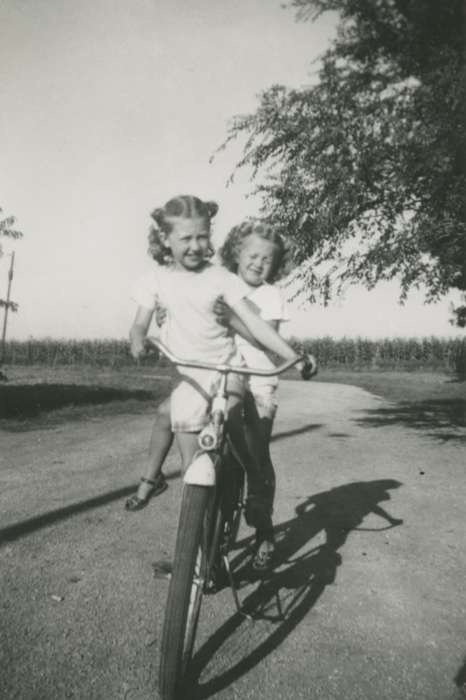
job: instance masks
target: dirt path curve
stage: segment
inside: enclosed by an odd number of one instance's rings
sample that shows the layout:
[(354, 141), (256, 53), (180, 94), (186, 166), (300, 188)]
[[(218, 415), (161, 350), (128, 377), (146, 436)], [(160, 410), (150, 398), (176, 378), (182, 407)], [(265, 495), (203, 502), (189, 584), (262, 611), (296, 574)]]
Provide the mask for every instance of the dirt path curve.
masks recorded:
[[(240, 596), (262, 616), (253, 624), (236, 616), (228, 589), (207, 600), (196, 659), (200, 679), (194, 698), (274, 700), (451, 700), (462, 697), (458, 686), (465, 680), (466, 567), (464, 518), (466, 497), (464, 442), (441, 439), (395, 421), (387, 403), (359, 389), (335, 384), (283, 382), (273, 450), (278, 482), (276, 512), (278, 557), (276, 574), (262, 583), (250, 580), (246, 566)], [(141, 513), (126, 514), (122, 502), (142, 468), (151, 419), (139, 416), (120, 416), (46, 430), (0, 434), (1, 581), (0, 697), (4, 700), (60, 700), (71, 697), (86, 700), (147, 700), (155, 698), (159, 630), (168, 583), (153, 576), (151, 562), (170, 559), (180, 490), (176, 453), (167, 462), (171, 488)], [(246, 547), (249, 530), (243, 530)]]

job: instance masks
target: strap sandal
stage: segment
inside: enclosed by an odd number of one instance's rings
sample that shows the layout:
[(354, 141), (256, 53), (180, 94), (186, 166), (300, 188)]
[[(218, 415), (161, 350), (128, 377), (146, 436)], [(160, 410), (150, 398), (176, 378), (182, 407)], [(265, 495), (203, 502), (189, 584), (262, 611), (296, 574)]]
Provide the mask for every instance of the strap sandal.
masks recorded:
[(148, 491), (147, 495), (143, 498), (140, 497), (137, 492), (133, 494), (126, 500), (125, 507), (126, 511), (135, 511), (140, 510), (147, 506), (151, 498), (159, 495), (165, 491), (168, 488), (168, 484), (163, 474), (161, 474), (154, 480), (148, 479), (144, 477), (141, 477), (140, 481), (149, 484), (151, 488)]
[(255, 571), (264, 572), (270, 570), (275, 551), (275, 546), (273, 541), (265, 539), (257, 547), (256, 551), (252, 560), (252, 567)]

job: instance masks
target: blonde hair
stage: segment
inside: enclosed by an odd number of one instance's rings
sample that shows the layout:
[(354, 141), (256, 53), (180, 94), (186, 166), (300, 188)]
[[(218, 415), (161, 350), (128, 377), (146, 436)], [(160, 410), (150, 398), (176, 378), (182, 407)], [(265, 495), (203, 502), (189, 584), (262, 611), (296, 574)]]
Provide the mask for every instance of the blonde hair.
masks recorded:
[(250, 236), (254, 234), (272, 243), (276, 246), (276, 250), (273, 263), (269, 277), (266, 281), (271, 283), (278, 280), (288, 272), (288, 250), (284, 240), (275, 227), (258, 219), (248, 219), (231, 229), (219, 251), (219, 255), (222, 263), (227, 269), (236, 274), (238, 270), (238, 257), (245, 240)]
[[(173, 228), (171, 219), (175, 218), (196, 219), (194, 218), (202, 219), (205, 223), (210, 234), (211, 219), (217, 214), (218, 206), (216, 202), (212, 201), (205, 202), (197, 197), (190, 195), (181, 195), (169, 200), (163, 207), (154, 209), (151, 216), (157, 226), (152, 225), (149, 230), (148, 240), (149, 242), (148, 252), (150, 256), (160, 264), (170, 264), (173, 260), (171, 251), (165, 240), (165, 236), (170, 234)], [(212, 248), (209, 254), (213, 254)]]

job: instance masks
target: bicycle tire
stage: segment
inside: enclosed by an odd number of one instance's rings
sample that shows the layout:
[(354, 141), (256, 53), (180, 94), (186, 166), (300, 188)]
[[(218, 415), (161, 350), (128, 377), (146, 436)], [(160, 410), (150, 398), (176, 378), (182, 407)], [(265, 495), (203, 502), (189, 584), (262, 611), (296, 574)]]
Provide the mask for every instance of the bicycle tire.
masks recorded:
[(175, 700), (183, 685), (193, 649), (203, 593), (203, 582), (207, 569), (208, 505), (212, 489), (209, 487), (184, 484), (175, 549), (173, 568), (166, 605), (161, 643), (159, 674), (159, 690), (163, 700)]

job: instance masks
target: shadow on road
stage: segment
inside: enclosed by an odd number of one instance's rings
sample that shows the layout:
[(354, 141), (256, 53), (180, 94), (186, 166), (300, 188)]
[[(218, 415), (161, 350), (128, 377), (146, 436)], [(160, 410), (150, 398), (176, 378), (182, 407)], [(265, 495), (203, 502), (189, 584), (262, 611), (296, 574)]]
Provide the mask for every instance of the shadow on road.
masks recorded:
[[(41, 514), (25, 520), (0, 529), (0, 547), (7, 542), (15, 540), (37, 530), (51, 525), (56, 522), (64, 520), (80, 513), (106, 505), (111, 502), (122, 498), (134, 492), (136, 485), (132, 485), (121, 488), (101, 495)], [(176, 471), (165, 475), (167, 480), (174, 479), (180, 476), (181, 471)]]
[[(388, 479), (363, 482), (353, 482), (309, 497), (296, 507), (296, 517), (275, 527), (277, 550), (274, 571), (267, 577), (261, 579), (257, 588), (243, 600), (243, 610), (257, 620), (253, 625), (242, 614), (235, 613), (199, 648), (193, 660), (193, 671), (190, 680), (191, 700), (199, 700), (211, 697), (240, 678), (281, 644), (313, 607), (326, 587), (335, 581), (338, 568), (342, 563), (341, 550), (351, 530), (368, 529), (360, 527), (368, 514), (375, 513), (389, 524), (379, 529), (388, 529), (402, 524), (402, 520), (392, 517), (379, 503), (390, 499), (389, 491), (401, 486), (400, 482)], [(250, 566), (249, 538), (238, 543), (243, 549), (232, 562), (239, 588), (258, 580)], [(313, 547), (311, 541), (322, 531), (325, 535), (325, 544)], [(208, 680), (201, 682), (201, 676), (207, 676)]]
[(94, 385), (37, 383), (20, 385), (0, 386), (0, 430), (12, 433), (21, 433), (33, 430), (50, 430), (63, 423), (87, 420), (94, 417), (98, 419), (110, 416), (125, 414), (140, 414), (157, 405), (165, 396), (167, 387), (156, 386), (154, 390), (131, 389)]
[(463, 664), (459, 670), (454, 680), (457, 686), (460, 690), (466, 699), (466, 658)]
[(366, 411), (364, 416), (355, 421), (361, 425), (375, 428), (396, 425), (401, 425), (418, 430), (431, 431), (429, 435), (444, 443), (454, 441), (459, 443), (466, 442), (466, 432), (460, 429), (466, 427), (466, 399), (444, 399), (442, 400), (427, 400), (420, 402), (407, 403), (403, 402)]
[(309, 424), (299, 428), (281, 432), (274, 434), (271, 438), (271, 442), (273, 442), (300, 434), (314, 431), (323, 427), (323, 424)]
[(33, 418), (43, 413), (69, 406), (73, 406), (103, 404), (131, 399), (135, 399), (139, 401), (147, 401), (154, 398), (154, 392), (145, 390), (132, 390), (102, 386), (95, 386), (72, 384), (64, 384), (39, 383), (19, 385), (2, 386), (0, 390), (0, 418), (4, 419)]

